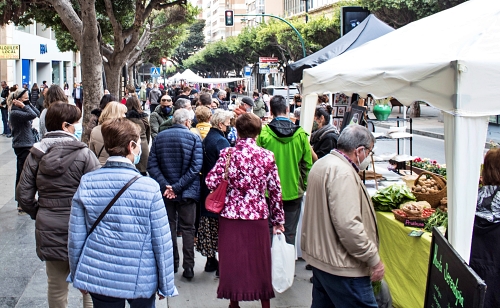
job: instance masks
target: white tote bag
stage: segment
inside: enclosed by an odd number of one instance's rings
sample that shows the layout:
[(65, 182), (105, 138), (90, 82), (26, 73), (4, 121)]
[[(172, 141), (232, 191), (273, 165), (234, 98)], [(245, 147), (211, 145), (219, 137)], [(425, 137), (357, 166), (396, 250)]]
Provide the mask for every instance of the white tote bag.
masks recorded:
[(286, 243), (284, 234), (280, 233), (273, 236), (273, 241), (271, 250), (272, 262), (272, 283), (273, 287), (278, 293), (282, 293), (292, 286), (294, 278), (295, 270), (295, 249), (293, 245)]

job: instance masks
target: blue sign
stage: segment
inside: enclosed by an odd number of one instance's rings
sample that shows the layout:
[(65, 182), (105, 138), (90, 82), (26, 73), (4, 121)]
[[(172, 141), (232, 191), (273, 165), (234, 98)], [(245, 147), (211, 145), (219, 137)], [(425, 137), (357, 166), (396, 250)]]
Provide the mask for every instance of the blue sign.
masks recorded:
[(160, 68), (158, 67), (151, 67), (151, 71), (150, 73), (151, 77), (160, 77)]
[(40, 54), (44, 54), (48, 52), (47, 44), (40, 44)]
[(251, 75), (251, 67), (247, 66), (245, 66), (244, 69), (244, 74), (246, 77), (250, 77)]

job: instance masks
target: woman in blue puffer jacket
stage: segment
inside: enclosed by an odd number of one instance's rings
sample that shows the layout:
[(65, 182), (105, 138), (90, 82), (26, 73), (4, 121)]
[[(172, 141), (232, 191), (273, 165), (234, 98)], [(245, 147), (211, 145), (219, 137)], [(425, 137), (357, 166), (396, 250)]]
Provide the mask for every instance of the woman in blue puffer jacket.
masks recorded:
[(124, 118), (107, 120), (101, 125), (105, 148), (110, 156), (103, 167), (82, 177), (80, 185), (73, 199), (69, 229), (69, 258), (71, 274), (69, 278), (82, 293), (90, 293), (95, 308), (110, 307), (115, 304), (124, 304), (126, 299), (132, 307), (155, 307), (155, 292), (162, 299), (167, 296), (176, 296), (177, 292), (174, 282), (172, 243), (168, 219), (159, 186), (154, 180), (148, 177), (140, 177), (120, 196), (91, 234), (87, 238), (87, 233), (102, 212), (117, 193), (133, 178), (140, 173), (134, 166), (140, 159), (141, 151), (140, 128), (132, 122)]

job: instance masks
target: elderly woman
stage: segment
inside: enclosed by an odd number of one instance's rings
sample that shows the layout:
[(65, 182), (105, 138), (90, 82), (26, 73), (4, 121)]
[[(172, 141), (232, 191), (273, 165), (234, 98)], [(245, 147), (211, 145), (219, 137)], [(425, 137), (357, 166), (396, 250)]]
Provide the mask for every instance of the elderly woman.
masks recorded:
[(339, 132), (337, 128), (330, 124), (332, 109), (331, 105), (326, 105), (325, 107), (319, 106), (316, 109), (314, 119), (316, 123), (318, 128), (311, 136), (310, 143), (312, 147), (312, 157), (314, 162), (331, 152), (332, 149), (337, 148), (337, 141), (339, 136)]
[[(105, 164), (109, 156), (104, 146), (104, 139), (101, 130), (103, 124), (100, 124), (92, 129), (90, 136), (89, 147), (92, 152), (96, 155), (101, 165)], [(108, 103), (101, 113), (99, 119), (99, 123), (104, 123), (106, 120), (121, 118), (125, 117), (127, 110), (127, 106), (115, 101), (113, 101)]]
[[(69, 273), (68, 246), (68, 226), (73, 195), (77, 190), (82, 176), (100, 167), (99, 163), (94, 154), (81, 142), (74, 136), (75, 126), (80, 121), (81, 113), (76, 106), (61, 102), (55, 102), (48, 109), (46, 113), (47, 132), (42, 140), (32, 147), (26, 161), (16, 193), (19, 203), (24, 211), (36, 220), (35, 226), (36, 250), (38, 256), (42, 261), (46, 261), (46, 270), (48, 286), (48, 307), (68, 307), (68, 284), (66, 280)], [(84, 295), (84, 307), (92, 307), (90, 298)], [(38, 200), (34, 197), (38, 194)]]
[(196, 127), (191, 128), (190, 130), (194, 133), (198, 135), (201, 139), (202, 141), (206, 137), (211, 127), (211, 125), (209, 121), (212, 116), (212, 112), (209, 107), (204, 106), (200, 106), (196, 108), (195, 115), (197, 122)]
[(91, 113), (90, 118), (85, 128), (83, 136), (88, 140), (90, 137), (92, 130), (100, 123), (99, 119), (101, 115), (102, 112), (109, 102), (114, 101), (116, 101), (116, 99), (113, 95), (109, 94), (104, 94), (101, 99), (98, 108), (92, 110)]
[[(220, 151), (220, 156), (212, 170), (207, 174), (206, 183), (208, 189), (215, 190), (224, 177), (226, 162), (229, 158), (228, 179), (228, 187), (224, 207), (219, 216), (218, 248), (220, 261), (219, 265), (220, 277), (217, 297), (229, 299), (231, 308), (237, 308), (239, 301), (261, 300), (262, 307), (270, 307), (270, 299), (274, 297), (271, 278), (271, 248), (268, 221), (269, 215), (274, 234), (279, 230), (283, 232), (284, 216), (279, 177), (273, 153), (257, 146), (255, 139), (260, 133), (262, 126), (260, 118), (253, 114), (247, 113), (239, 116), (236, 121), (236, 126), (238, 137), (234, 148), (225, 148)], [(270, 201), (266, 202), (266, 190)]]
[(142, 175), (146, 175), (147, 162), (149, 155), (149, 142), (151, 134), (151, 130), (150, 125), (148, 118), (148, 114), (143, 111), (141, 106), (139, 100), (135, 94), (128, 97), (126, 101), (126, 105), (127, 109), (126, 118), (138, 125), (141, 129), (141, 160), (136, 166)]
[[(105, 147), (110, 156), (102, 168), (83, 177), (80, 185), (73, 198), (69, 228), (70, 279), (75, 287), (85, 294), (90, 293), (95, 308), (108, 307), (124, 307), (126, 299), (132, 307), (154, 307), (156, 292), (161, 300), (166, 296), (176, 296), (177, 292), (174, 282), (172, 244), (168, 219), (159, 186), (153, 179), (141, 176), (135, 166), (141, 157), (141, 129), (135, 123), (123, 118), (109, 120), (101, 124)], [(124, 193), (116, 199), (114, 205), (112, 200), (121, 189)], [(102, 212), (109, 205), (109, 212)], [(104, 214), (100, 222), (97, 218)]]
[(225, 137), (230, 128), (230, 121), (234, 114), (231, 111), (217, 110), (212, 116), (210, 121), (212, 126), (209, 131), (203, 142), (204, 153), (203, 156), (202, 177), (200, 189), (200, 204), (201, 214), (198, 232), (198, 239), (196, 249), (204, 256), (208, 258), (205, 267), (205, 272), (210, 272), (217, 271), (216, 275), (219, 276), (218, 267), (218, 262), (216, 256), (218, 244), (218, 219), (219, 215), (207, 211), (205, 207), (205, 200), (210, 191), (206, 185), (205, 180), (208, 173), (214, 166), (219, 157), (219, 154), (221, 150), (230, 146), (229, 142)]
[(484, 307), (500, 307), (500, 293), (497, 291), (500, 286), (500, 218), (499, 214), (500, 208), (500, 149), (491, 149), (487, 153), (484, 159), (484, 165), (482, 175), (482, 182), (483, 186), (479, 189), (476, 210), (472, 240), (470, 260), (470, 265), (474, 270), (486, 283), (488, 287), (486, 293)]
[[(10, 120), (12, 139), (12, 146), (16, 155), (17, 159), (16, 187), (17, 187), (25, 161), (30, 152), (30, 150), (34, 143), (38, 141), (39, 136), (37, 132), (33, 131), (32, 125), (32, 121), (40, 115), (39, 110), (30, 103), (28, 91), (22, 88), (9, 95), (9, 105), (11, 103)], [(18, 214), (22, 215), (26, 213), (18, 205)]]

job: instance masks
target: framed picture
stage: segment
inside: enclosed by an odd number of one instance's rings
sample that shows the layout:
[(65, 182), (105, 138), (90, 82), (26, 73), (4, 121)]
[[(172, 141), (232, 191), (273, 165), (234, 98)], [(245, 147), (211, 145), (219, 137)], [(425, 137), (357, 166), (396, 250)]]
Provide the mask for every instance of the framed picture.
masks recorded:
[(365, 107), (361, 107), (356, 105), (352, 105), (349, 112), (346, 111), (343, 118), (342, 125), (342, 130), (347, 126), (351, 124), (361, 124), (363, 119), (365, 115), (366, 109)]
[(336, 116), (340, 117), (344, 117), (345, 112), (346, 110), (346, 106), (338, 106), (337, 109)]
[(343, 123), (343, 119), (341, 118), (339, 118), (338, 123), (337, 129), (338, 127), (340, 131), (341, 126), (342, 128)]
[(340, 130), (341, 125), (340, 127), (339, 122), (339, 121), (343, 119), (340, 118), (334, 118), (332, 124), (334, 126), (338, 129)]
[(346, 106), (350, 104), (350, 102), (351, 98), (342, 93), (337, 93), (336, 95), (335, 93), (334, 105), (339, 105)]
[(338, 116), (337, 115), (337, 111), (338, 107), (334, 106), (333, 108), (332, 106), (332, 112), (331, 116), (334, 117)]

